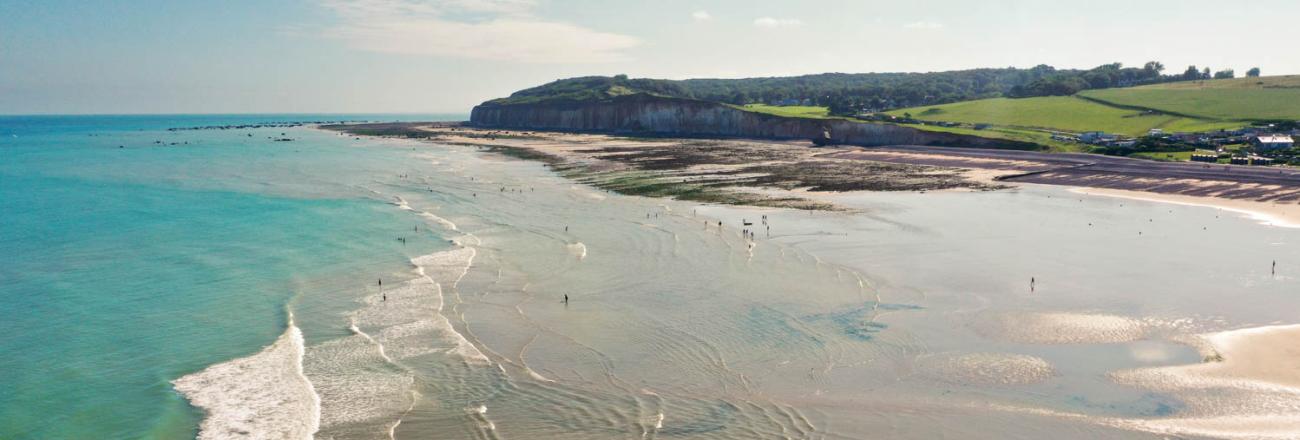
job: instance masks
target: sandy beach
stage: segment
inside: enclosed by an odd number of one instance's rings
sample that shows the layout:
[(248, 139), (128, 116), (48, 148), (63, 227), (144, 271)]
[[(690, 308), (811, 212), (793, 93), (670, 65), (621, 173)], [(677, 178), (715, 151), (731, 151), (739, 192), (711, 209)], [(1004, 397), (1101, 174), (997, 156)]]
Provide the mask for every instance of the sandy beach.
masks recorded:
[[(867, 148), (809, 148), (801, 142), (636, 138), (591, 134), (477, 130), (447, 125), (392, 124), (340, 128), (352, 132), (457, 145), (543, 163), (553, 172), (575, 182), (611, 192), (701, 202), (700, 214), (713, 218), (770, 218), (777, 226), (754, 241), (741, 240), (745, 266), (757, 258), (785, 258), (788, 250), (765, 239), (796, 240), (818, 255), (802, 262), (847, 264), (901, 285), (873, 292), (877, 302), (905, 304), (896, 312), (872, 311), (871, 324), (851, 334), (870, 335), (894, 325), (917, 333), (895, 341), (908, 347), (922, 339), (938, 345), (876, 365), (865, 352), (859, 360), (800, 366), (855, 388), (861, 377), (891, 377), (893, 365), (909, 365), (915, 376), (904, 381), (922, 386), (973, 387), (980, 393), (1011, 387), (1068, 387), (1085, 397), (1041, 388), (1029, 394), (1104, 402), (1075, 407), (1077, 400), (1045, 401), (1047, 409), (1031, 404), (995, 404), (1012, 410), (1011, 420), (1043, 416), (1048, 424), (1084, 422), (1133, 435), (1204, 436), (1218, 438), (1292, 438), (1300, 429), (1300, 410), (1293, 403), (1300, 395), (1298, 326), (1242, 327), (1239, 321), (1195, 314), (1225, 313), (1222, 295), (1262, 281), (1235, 282), (1247, 274), (1242, 268), (1224, 268), (1208, 291), (1192, 280), (1125, 272), (1137, 261), (1156, 261), (1172, 247), (1190, 252), (1182, 257), (1204, 262), (1197, 221), (1213, 221), (1213, 209), (1223, 210), (1224, 227), (1260, 229), (1239, 217), (1268, 225), (1294, 227), (1300, 223), (1300, 205), (1286, 201), (1287, 186), (1261, 182), (1271, 177), (1249, 169), (1238, 182), (1227, 178), (1238, 169), (1196, 169), (1197, 177), (1180, 174), (1185, 168), (1146, 167), (1146, 162), (1103, 157), (927, 147)], [(563, 251), (584, 265), (602, 261), (609, 249), (586, 241), (564, 244)], [(906, 269), (945, 267), (944, 277), (991, 284), (979, 288), (965, 282), (951, 294), (930, 278)], [(817, 397), (798, 396), (814, 408), (836, 400), (836, 388), (815, 386)], [(1038, 291), (1011, 287), (999, 279), (1013, 272), (1015, 277), (1039, 276)], [(1134, 242), (1136, 228), (1165, 213), (1161, 230)], [(1067, 255), (1032, 250), (1049, 241), (1076, 250)], [(1036, 205), (1013, 212), (991, 212), (987, 207), (1030, 201)], [(734, 224), (712, 226), (694, 233), (725, 238)], [(1107, 198), (1174, 204), (1177, 208), (1135, 203), (1122, 209)], [(607, 202), (601, 193), (575, 190), (575, 200)], [(698, 229), (695, 210), (676, 214), (663, 210)], [(537, 374), (562, 381), (564, 372), (535, 367)], [(1244, 302), (1237, 316), (1266, 317)], [(932, 235), (964, 230), (982, 224), (979, 234)], [(1258, 322), (1288, 323), (1284, 313)], [(925, 304), (935, 312), (914, 312), (911, 303)], [(647, 219), (642, 229), (662, 220), (638, 211)], [(771, 208), (793, 208), (830, 211), (803, 213)], [(1026, 218), (1045, 215), (1053, 219), (1026, 223)], [(1115, 248), (1141, 254), (1115, 257)], [(524, 341), (528, 353), (536, 353), (536, 343)], [(847, 281), (838, 269), (830, 280)], [(668, 248), (679, 249), (675, 233)], [(1071, 357), (1076, 350), (1094, 358)], [(1093, 196), (1076, 201), (1071, 193)], [(1010, 229), (988, 232), (995, 224)]]
[(1094, 188), (1080, 187), (1072, 190), (1076, 193), (1136, 200), (1213, 208), (1249, 217), (1267, 225), (1291, 228), (1300, 228), (1300, 204), (1271, 202), (1213, 197), (1206, 197), (1103, 188)]
[(1188, 405), (1184, 416), (1141, 420), (1126, 420), (1115, 423), (1158, 433), (1205, 436), (1220, 438), (1291, 439), (1300, 431), (1300, 410), (1289, 404), (1300, 397), (1300, 324), (1248, 328), (1202, 335), (1208, 361), (1198, 364), (1123, 371), (1111, 375), (1117, 382), (1175, 395)]
[(1300, 171), (1287, 168), (1176, 163), (1087, 154), (918, 146), (813, 148), (809, 141), (789, 140), (639, 138), (604, 134), (480, 129), (445, 123), (387, 123), (322, 126), (329, 129), (367, 135), (424, 139), (490, 149), (523, 158), (544, 161), (575, 180), (628, 194), (672, 197), (684, 200), (810, 209), (837, 209), (813, 198), (774, 197), (764, 191), (744, 191), (744, 187), (815, 192), (872, 191), (920, 191), (953, 189), (994, 190), (1025, 182), (1087, 188), (1090, 194), (1214, 207), (1250, 215), (1270, 224), (1284, 227), (1300, 224)]

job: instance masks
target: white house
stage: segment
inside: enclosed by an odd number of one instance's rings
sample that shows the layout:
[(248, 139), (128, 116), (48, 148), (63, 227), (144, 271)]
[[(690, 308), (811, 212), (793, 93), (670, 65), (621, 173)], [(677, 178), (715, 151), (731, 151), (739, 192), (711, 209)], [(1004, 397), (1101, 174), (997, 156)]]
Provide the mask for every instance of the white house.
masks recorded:
[(1081, 142), (1087, 143), (1098, 144), (1117, 140), (1117, 136), (1098, 131), (1088, 131), (1080, 134), (1078, 137)]
[(1266, 150), (1288, 149), (1294, 147), (1294, 141), (1290, 136), (1284, 135), (1262, 135), (1254, 137), (1251, 141), (1252, 145), (1259, 149)]

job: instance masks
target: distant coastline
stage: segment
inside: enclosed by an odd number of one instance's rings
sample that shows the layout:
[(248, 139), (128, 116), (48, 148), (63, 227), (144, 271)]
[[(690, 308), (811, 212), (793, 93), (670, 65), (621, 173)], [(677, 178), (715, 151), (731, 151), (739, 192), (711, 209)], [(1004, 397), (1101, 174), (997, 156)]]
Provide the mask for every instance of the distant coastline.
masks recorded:
[(1256, 213), (1279, 225), (1300, 224), (1300, 170), (1255, 167), (1161, 162), (1108, 156), (991, 149), (900, 145), (864, 148), (850, 145), (816, 149), (809, 140), (640, 137), (558, 131), (510, 130), (443, 122), (324, 125), (320, 127), (349, 134), (420, 139), (478, 147), (520, 158), (545, 162), (567, 177), (608, 190), (629, 194), (741, 205), (774, 206), (804, 209), (839, 209), (808, 194), (817, 192), (868, 191), (998, 190), (1012, 183), (1040, 183), (1085, 188), (1100, 195), (1146, 196), (1150, 200), (1206, 205)]

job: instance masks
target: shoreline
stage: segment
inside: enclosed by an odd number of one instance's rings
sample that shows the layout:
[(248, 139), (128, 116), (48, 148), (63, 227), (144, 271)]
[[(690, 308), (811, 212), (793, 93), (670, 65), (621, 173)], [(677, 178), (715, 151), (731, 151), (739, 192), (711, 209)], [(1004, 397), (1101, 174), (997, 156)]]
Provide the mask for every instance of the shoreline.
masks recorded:
[[(627, 162), (601, 155), (636, 155), (648, 150), (658, 154), (663, 146), (691, 147), (680, 140), (664, 139), (648, 140), (572, 134), (540, 136), (523, 132), (498, 137), (450, 136), (418, 138), (430, 142), (479, 147), (480, 151), (493, 152), (546, 163), (556, 174), (579, 183), (627, 194), (677, 198), (672, 194), (626, 193), (612, 183), (635, 176), (621, 173), (657, 173), (666, 170), (630, 168)], [(1273, 384), (1290, 389), (1300, 389), (1300, 375), (1279, 369), (1295, 358), (1294, 349), (1270, 350), (1279, 342), (1300, 332), (1300, 325), (1243, 329), (1200, 336), (1208, 348), (1205, 352), (1219, 355), (1202, 362), (1150, 369), (1132, 370), (1145, 374), (1155, 369), (1164, 377), (1178, 377), (1183, 381), (1151, 383), (1141, 378), (1132, 380), (1137, 387), (1175, 394), (1224, 385), (1240, 388), (1242, 383)], [(1187, 417), (1157, 418), (1097, 419), (1091, 422), (1141, 432), (1235, 437), (1245, 435), (1269, 436), (1271, 427), (1283, 436), (1300, 431), (1291, 425), (1278, 425), (1291, 422), (1290, 418), (1272, 418), (1255, 422), (1248, 419), (1253, 414), (1229, 414), (1213, 417), (1189, 413)], [(1077, 186), (1060, 184), (1083, 194), (1117, 197), (1218, 208), (1249, 215), (1257, 219), (1273, 219), (1264, 208), (1268, 203), (1240, 200)], [(726, 188), (780, 198), (779, 192), (816, 194), (811, 199), (828, 199), (838, 193), (857, 193), (865, 190), (833, 191), (809, 191), (806, 187), (752, 186), (732, 184)], [(655, 179), (682, 178), (684, 173), (735, 175), (733, 164), (696, 164), (681, 168), (670, 168), (668, 173), (653, 175)], [(962, 174), (987, 176), (1024, 173), (1028, 170), (971, 166), (967, 168), (957, 167)], [(723, 202), (743, 208), (792, 208), (788, 206)], [(928, 160), (931, 156), (896, 156), (908, 160)], [(1039, 164), (1027, 161), (1018, 164), (1031, 169)], [(833, 155), (852, 150), (831, 150)], [(800, 148), (821, 153), (824, 149)], [(1280, 337), (1273, 330), (1285, 330)], [(1213, 204), (1220, 200), (1233, 203)]]
[(1080, 187), (1071, 187), (1071, 192), (1093, 196), (1108, 197), (1139, 201), (1211, 208), (1240, 214), (1256, 221), (1263, 225), (1287, 228), (1300, 228), (1300, 205), (1271, 203), (1246, 200), (1209, 197), (1104, 188)]
[(865, 191), (874, 192), (966, 190), (983, 191), (1007, 189), (1025, 183), (1067, 186), (1094, 195), (1219, 208), (1247, 215), (1265, 224), (1282, 227), (1300, 227), (1300, 171), (1260, 167), (1158, 162), (1121, 157), (1075, 153), (1051, 153), (1017, 150), (915, 146), (871, 147), (814, 147), (810, 141), (748, 139), (644, 138), (605, 134), (477, 128), (450, 123), (386, 123), (378, 124), (320, 125), (321, 129), (356, 135), (395, 137), (477, 147), (513, 157), (543, 162), (568, 179), (623, 194), (732, 205), (836, 211), (845, 209), (817, 195)]
[(324, 129), (359, 135), (396, 137), (472, 147), (513, 157), (542, 162), (562, 176), (584, 184), (626, 195), (663, 197), (695, 202), (811, 210), (839, 211), (845, 208), (825, 202), (822, 197), (804, 197), (799, 194), (883, 191), (996, 190), (1010, 187), (994, 180), (998, 173), (952, 166), (841, 159), (833, 156), (841, 149), (812, 148), (810, 142), (741, 139), (636, 138), (598, 134), (485, 129), (421, 124), (377, 124), (365, 125), (320, 126)]
[[(1232, 438), (1284, 439), (1293, 437), (1300, 428), (1300, 409), (1293, 406), (1276, 407), (1271, 402), (1294, 401), (1300, 394), (1300, 370), (1295, 367), (1300, 350), (1300, 324), (1251, 327), (1199, 335), (1199, 339), (1205, 342), (1206, 361), (1200, 363), (1123, 371), (1112, 373), (1112, 379), (1118, 382), (1180, 397), (1191, 404), (1190, 415), (1183, 417), (1125, 420), (1117, 424), (1155, 433)], [(1205, 400), (1207, 392), (1217, 396), (1212, 400)], [(1270, 411), (1260, 412), (1257, 408), (1272, 407)]]

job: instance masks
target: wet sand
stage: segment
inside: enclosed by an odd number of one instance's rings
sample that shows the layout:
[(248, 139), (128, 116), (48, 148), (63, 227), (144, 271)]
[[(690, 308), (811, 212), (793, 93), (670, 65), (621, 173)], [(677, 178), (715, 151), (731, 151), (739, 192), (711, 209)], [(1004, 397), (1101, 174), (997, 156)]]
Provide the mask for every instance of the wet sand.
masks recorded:
[(834, 154), (838, 158), (943, 166), (1000, 171), (1004, 173), (995, 178), (999, 182), (1037, 183), (1158, 194), (1165, 200), (1191, 201), (1195, 198), (1253, 202), (1278, 207), (1265, 209), (1255, 204), (1238, 205), (1248, 210), (1266, 212), (1283, 218), (1292, 214), (1280, 214), (1300, 205), (1300, 170), (1286, 167), (1260, 167), (1183, 162), (1161, 162), (1112, 156), (916, 146), (891, 147), (854, 149)]
[(1300, 411), (1288, 403), (1300, 398), (1300, 324), (1249, 328), (1204, 335), (1207, 362), (1190, 365), (1123, 371), (1112, 375), (1117, 382), (1135, 385), (1178, 396), (1189, 405), (1181, 417), (1120, 421), (1117, 425), (1127, 425), (1154, 432), (1181, 435), (1199, 435), (1224, 438), (1291, 439), (1300, 431)]
[(1150, 199), (1212, 206), (1261, 214), (1262, 218), (1279, 225), (1300, 223), (1300, 169), (1154, 161), (1088, 154), (920, 146), (811, 148), (811, 142), (735, 139), (631, 138), (600, 134), (476, 129), (447, 123), (388, 123), (322, 126), (329, 129), (358, 134), (437, 140), (446, 143), (476, 146), (551, 164), (568, 177), (602, 188), (635, 195), (662, 196), (695, 201), (809, 209), (837, 209), (809, 198), (780, 198), (737, 189), (747, 187), (818, 192), (864, 191), (918, 191), (956, 189), (987, 190), (1005, 188), (1007, 183), (1036, 183), (1111, 190), (1092, 194), (1137, 197), (1129, 192), (1154, 195)]
[(1300, 228), (1300, 204), (1195, 196), (1102, 188), (1075, 188), (1075, 192), (1088, 195), (1112, 197), (1135, 200), (1214, 208), (1247, 216), (1257, 220), (1266, 225), (1294, 228)]
[[(838, 198), (873, 197), (882, 193), (822, 191), (815, 201), (849, 207), (848, 212), (806, 213), (761, 208), (700, 206), (701, 215), (728, 220), (727, 227), (701, 237), (732, 237), (735, 218), (772, 214), (777, 240), (811, 250), (807, 256), (758, 239), (758, 250), (727, 242), (741, 251), (736, 267), (749, 267), (757, 257), (827, 269), (824, 281), (853, 281), (823, 260), (879, 276), (869, 320), (844, 329), (844, 317), (819, 310), (790, 315), (844, 334), (826, 359), (796, 354), (792, 360), (819, 360), (769, 376), (773, 358), (728, 363), (742, 373), (739, 389), (765, 383), (763, 391), (829, 414), (838, 429), (864, 433), (886, 426), (906, 426), (911, 437), (927, 424), (919, 419), (863, 414), (858, 389), (899, 408), (921, 401), (908, 414), (924, 414), (935, 409), (925, 394), (930, 389), (973, 402), (977, 420), (989, 419), (987, 408), (1016, 414), (993, 426), (970, 427), (972, 436), (1007, 429), (1007, 434), (1059, 433), (1078, 424), (1124, 429), (1125, 438), (1148, 434), (1229, 438), (1294, 438), (1299, 429), (1296, 333), (1294, 326), (1224, 332), (1198, 338), (1195, 334), (1240, 326), (1242, 322), (1279, 322), (1288, 318), (1245, 303), (1225, 303), (1224, 293), (1271, 295), (1254, 289), (1268, 273), (1247, 280), (1241, 267), (1219, 269), (1243, 260), (1230, 246), (1209, 246), (1201, 239), (1199, 221), (1211, 221), (1212, 211), (1177, 207), (1140, 241), (1132, 235), (1167, 210), (1140, 202), (1118, 210), (1111, 202), (1085, 197), (1077, 202), (1064, 188), (1028, 185), (1018, 190), (976, 194), (941, 192), (923, 204), (899, 201), (900, 194), (870, 200), (862, 210)], [(808, 186), (763, 184), (763, 172), (745, 168), (757, 161), (767, 165), (806, 161), (841, 161), (854, 164), (904, 162), (910, 172), (971, 180), (1022, 182), (1020, 175), (1085, 166), (1075, 154), (1044, 158), (1021, 152), (926, 153), (904, 149), (834, 150), (799, 148), (799, 156), (780, 150), (799, 145), (750, 141), (694, 141), (618, 138), (594, 135), (481, 132), (446, 134), (441, 127), (430, 134), (439, 143), (455, 143), (547, 163), (561, 175), (600, 188), (621, 189), (610, 180), (593, 180), (605, 173), (651, 173), (657, 178), (728, 180), (727, 190), (751, 192), (769, 201), (787, 199), (783, 192), (810, 193)], [(479, 310), (476, 345), (495, 338), (518, 346), (518, 363), (545, 381), (574, 381), (593, 374), (566, 371), (562, 353), (542, 339), (513, 341), (516, 331), (488, 332), (488, 311)], [(584, 265), (601, 263), (611, 250), (587, 239), (596, 257), (569, 241), (559, 248)], [(1153, 276), (1205, 262), (1210, 254), (1222, 259), (1215, 274), (1165, 275), (1160, 284), (1144, 284)], [(1104, 191), (1107, 195), (1170, 201), (1161, 193)], [(776, 378), (806, 371), (812, 384), (796, 386)], [(731, 155), (701, 157), (689, 150), (720, 145)], [(680, 214), (683, 232), (698, 229), (694, 209)], [(967, 427), (936, 423), (936, 435), (960, 434)], [(1227, 216), (1219, 229), (1259, 227)], [(678, 259), (678, 234), (658, 245)], [(577, 200), (605, 200), (599, 192), (574, 189)], [(1037, 293), (1022, 284), (1031, 274), (1040, 277)], [(1025, 206), (1017, 212), (997, 213), (988, 206)], [(870, 352), (840, 351), (871, 340)], [(1250, 234), (1256, 255), (1269, 244)], [(1245, 190), (1259, 182), (1233, 182)], [(1197, 363), (1195, 350), (1203, 351), (1206, 362)], [(764, 289), (745, 292), (747, 302)], [(759, 312), (744, 317), (771, 321)], [(1166, 255), (1173, 247), (1188, 255)], [(846, 316), (858, 316), (858, 309), (845, 309)], [(1038, 416), (1047, 420), (1018, 426)], [(1136, 264), (1152, 272), (1133, 273)], [(665, 427), (680, 424), (671, 415)], [(1078, 432), (1082, 436), (1116, 431)], [(766, 334), (758, 342), (780, 339)], [(945, 207), (931, 213), (925, 205)], [(680, 383), (676, 376), (662, 387)], [(1282, 244), (1286, 236), (1268, 238)]]
[(626, 194), (725, 204), (832, 210), (842, 208), (792, 193), (779, 197), (767, 192), (748, 190), (754, 188), (816, 192), (871, 191), (923, 191), (953, 189), (988, 190), (1007, 188), (993, 179), (1006, 173), (962, 167), (847, 159), (832, 156), (838, 149), (812, 148), (810, 142), (737, 139), (630, 138), (599, 134), (492, 130), (421, 124), (363, 124), (323, 127), (350, 133), (431, 140), (446, 144), (472, 146), (507, 155), (544, 162), (565, 177), (600, 188)]

